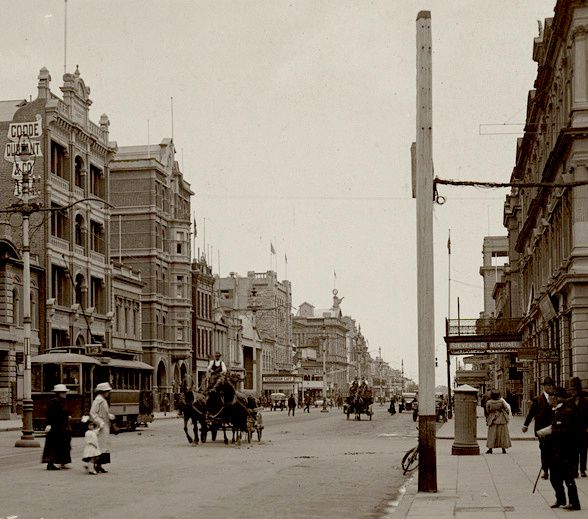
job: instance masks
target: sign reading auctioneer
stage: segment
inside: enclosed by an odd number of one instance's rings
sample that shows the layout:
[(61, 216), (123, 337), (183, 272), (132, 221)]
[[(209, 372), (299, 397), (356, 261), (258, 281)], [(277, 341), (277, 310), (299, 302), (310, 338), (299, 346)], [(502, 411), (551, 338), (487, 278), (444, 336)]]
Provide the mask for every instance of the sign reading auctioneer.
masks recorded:
[(473, 341), (471, 342), (467, 342), (451, 343), (448, 345), (450, 354), (459, 355), (478, 354), (516, 353), (521, 347), (521, 341), (494, 341), (478, 342)]

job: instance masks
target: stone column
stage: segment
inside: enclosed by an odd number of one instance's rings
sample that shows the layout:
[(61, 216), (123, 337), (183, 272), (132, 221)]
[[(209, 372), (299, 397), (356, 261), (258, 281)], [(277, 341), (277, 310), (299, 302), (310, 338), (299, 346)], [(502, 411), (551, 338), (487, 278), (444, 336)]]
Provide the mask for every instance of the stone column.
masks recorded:
[(454, 442), (452, 446), (452, 455), (480, 455), (480, 450), (477, 441), (477, 418), (476, 411), (478, 390), (468, 385), (462, 385), (454, 390), (454, 402), (455, 410), (454, 414), (455, 420), (454, 424), (455, 430), (455, 435)]

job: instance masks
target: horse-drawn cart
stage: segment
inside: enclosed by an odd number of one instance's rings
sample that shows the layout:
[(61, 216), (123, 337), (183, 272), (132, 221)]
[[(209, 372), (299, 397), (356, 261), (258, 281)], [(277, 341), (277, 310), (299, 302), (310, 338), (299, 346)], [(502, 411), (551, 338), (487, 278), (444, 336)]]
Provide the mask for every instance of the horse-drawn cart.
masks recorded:
[(343, 407), (344, 412), (346, 415), (348, 421), (350, 417), (353, 413), (355, 420), (361, 420), (361, 415), (364, 414), (368, 416), (371, 422), (373, 414), (372, 405), (373, 401), (368, 398), (363, 398), (358, 396), (354, 397), (349, 396), (347, 400)]

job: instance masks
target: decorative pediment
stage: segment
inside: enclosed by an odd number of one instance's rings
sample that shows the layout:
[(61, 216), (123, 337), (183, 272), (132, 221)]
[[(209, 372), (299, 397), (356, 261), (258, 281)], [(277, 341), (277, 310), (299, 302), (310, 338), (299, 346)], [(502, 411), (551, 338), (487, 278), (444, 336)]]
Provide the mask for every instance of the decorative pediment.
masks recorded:
[(87, 106), (91, 106), (90, 93), (90, 89), (81, 78), (78, 66), (76, 64), (76, 69), (75, 73), (65, 73), (63, 76), (64, 85), (60, 88), (65, 95), (69, 95), (74, 97), (83, 104)]

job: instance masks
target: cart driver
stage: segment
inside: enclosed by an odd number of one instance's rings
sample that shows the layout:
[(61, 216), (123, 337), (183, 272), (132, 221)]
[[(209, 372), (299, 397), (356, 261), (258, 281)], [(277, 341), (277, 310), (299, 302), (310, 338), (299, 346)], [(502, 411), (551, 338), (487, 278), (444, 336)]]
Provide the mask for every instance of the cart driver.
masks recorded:
[(349, 395), (352, 399), (353, 398), (355, 397), (358, 390), (358, 379), (359, 378), (355, 377), (350, 386), (349, 391)]
[(221, 353), (217, 351), (214, 355), (215, 358), (210, 361), (207, 369), (208, 385), (208, 389), (213, 388), (221, 374), (227, 374), (227, 369), (225, 363), (221, 359)]

